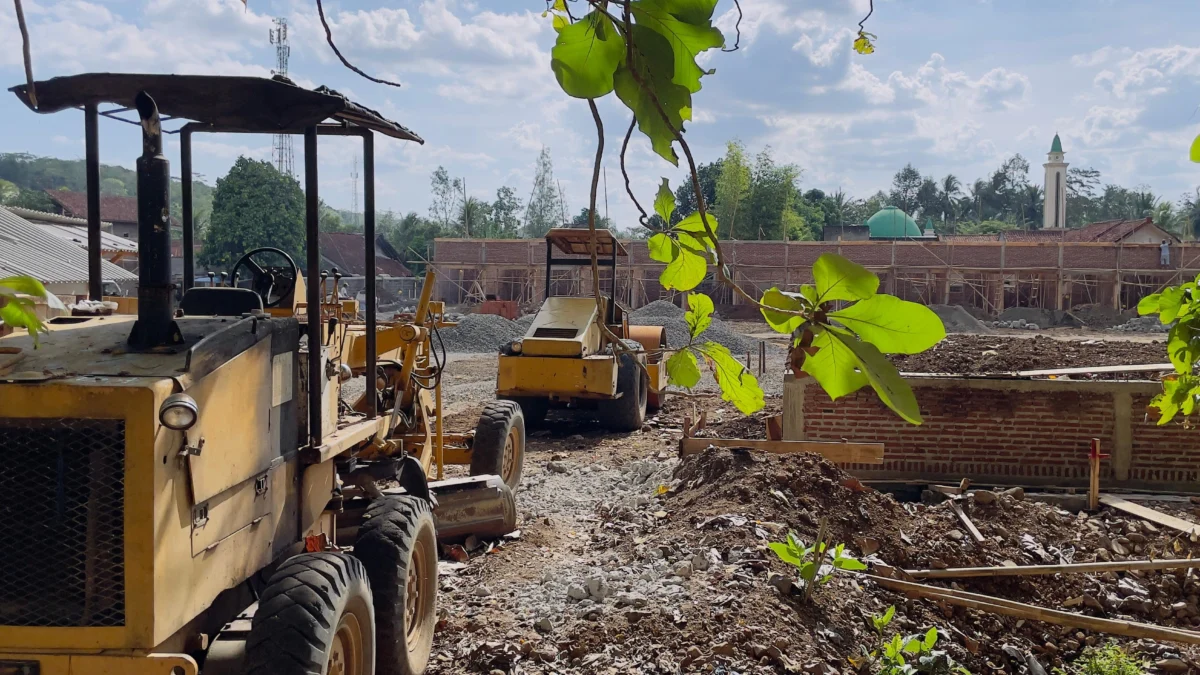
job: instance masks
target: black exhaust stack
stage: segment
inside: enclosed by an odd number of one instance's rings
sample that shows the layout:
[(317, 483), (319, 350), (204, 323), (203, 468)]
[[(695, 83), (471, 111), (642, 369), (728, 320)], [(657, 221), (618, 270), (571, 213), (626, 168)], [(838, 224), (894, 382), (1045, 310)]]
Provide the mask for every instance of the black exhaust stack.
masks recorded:
[(127, 341), (134, 349), (143, 350), (183, 343), (183, 338), (172, 317), (171, 250), (169, 204), (169, 162), (163, 155), (163, 139), (160, 118), (155, 102), (144, 90), (134, 98), (143, 133), (143, 153), (136, 161), (137, 176), (139, 277), (138, 318)]

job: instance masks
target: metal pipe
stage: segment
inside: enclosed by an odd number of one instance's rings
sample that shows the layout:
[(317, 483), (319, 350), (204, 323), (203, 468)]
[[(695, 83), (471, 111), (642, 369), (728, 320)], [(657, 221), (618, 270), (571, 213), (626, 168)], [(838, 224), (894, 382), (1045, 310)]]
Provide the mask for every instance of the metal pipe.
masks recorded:
[[(406, 349), (402, 364), (399, 382), (404, 388), (402, 397), (398, 397), (397, 409), (407, 409), (413, 399), (415, 387), (411, 386), (411, 377), (416, 361), (417, 350), (414, 345)], [(424, 325), (428, 312), (429, 304), (436, 277), (433, 267), (429, 265), (427, 269), (420, 298), (416, 310), (413, 323), (419, 327)]]
[(377, 415), (377, 353), (376, 314), (377, 310), (376, 283), (376, 239), (374, 172), (374, 150), (373, 135), (369, 131), (363, 134), (364, 189), (364, 236), (366, 248), (366, 314), (367, 384), (370, 388), (370, 394), (368, 398), (368, 417), (374, 419)]
[(98, 145), (98, 108), (96, 104), (87, 104), (85, 108), (85, 166), (87, 197), (88, 271), (89, 298), (94, 301), (102, 300), (101, 256), (102, 252), (101, 231), (100, 188)]
[(169, 206), (169, 162), (163, 154), (163, 138), (159, 113), (155, 102), (145, 91), (137, 93), (135, 100), (142, 130), (143, 151), (136, 163), (137, 179), (139, 273), (138, 318), (129, 337), (130, 344), (139, 349), (147, 349), (181, 342), (182, 338), (172, 319), (171, 244)]
[(192, 178), (191, 130), (185, 126), (180, 132), (181, 182), (181, 197), (183, 237), (183, 273), (182, 288), (184, 293), (194, 285), (194, 232)]
[(307, 301), (308, 380), (309, 437), (310, 447), (319, 447), (322, 442), (322, 413), (321, 408), (324, 379), (323, 354), (321, 335), (322, 325), (321, 298), (318, 280), (320, 276), (318, 170), (317, 155), (317, 131), (315, 127), (307, 127), (304, 132), (305, 192), (306, 213)]
[(551, 272), (553, 260), (552, 257), (552, 245), (547, 238), (546, 245), (546, 270), (545, 293), (545, 298), (549, 299), (551, 292), (551, 282), (552, 276)]

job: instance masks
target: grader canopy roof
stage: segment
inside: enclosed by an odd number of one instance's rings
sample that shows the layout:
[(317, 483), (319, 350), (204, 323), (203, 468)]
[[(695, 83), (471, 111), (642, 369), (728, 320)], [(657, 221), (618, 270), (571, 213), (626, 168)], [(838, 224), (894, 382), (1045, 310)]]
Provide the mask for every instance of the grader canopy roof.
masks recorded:
[(35, 105), (27, 84), (10, 88), (33, 111), (45, 113), (103, 103), (118, 105), (123, 109), (101, 113), (111, 117), (134, 107), (134, 98), (144, 90), (153, 98), (164, 119), (180, 118), (210, 125), (224, 131), (267, 133), (299, 130), (330, 119), (365, 128), (395, 138), (423, 143), (423, 139), (402, 125), (384, 118), (377, 112), (353, 102), (334, 90), (324, 87), (313, 90), (303, 88), (282, 77), (271, 78), (215, 76), (93, 73), (54, 78), (34, 83)]
[[(590, 255), (590, 231), (579, 228), (554, 228), (549, 230), (546, 236), (547, 241), (564, 253), (578, 255)], [(597, 256), (612, 257), (615, 246), (617, 256), (627, 256), (628, 252), (622, 243), (616, 239), (608, 229), (596, 229), (597, 245)]]

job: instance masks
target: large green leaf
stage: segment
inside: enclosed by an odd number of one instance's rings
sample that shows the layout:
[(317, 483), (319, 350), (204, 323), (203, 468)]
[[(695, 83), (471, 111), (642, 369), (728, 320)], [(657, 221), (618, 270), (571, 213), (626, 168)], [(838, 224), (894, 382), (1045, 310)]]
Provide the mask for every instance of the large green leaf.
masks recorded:
[(764, 293), (759, 302), (767, 307), (759, 307), (760, 311), (767, 322), (773, 330), (786, 334), (792, 334), (806, 319), (802, 315), (773, 311), (766, 308), (771, 307), (792, 312), (799, 312), (805, 309), (804, 301), (800, 295), (782, 291), (775, 286)]
[[(634, 24), (632, 32), (637, 49), (634, 65), (625, 64), (617, 70), (614, 80), (616, 94), (634, 114), (639, 130), (649, 138), (654, 152), (678, 167), (678, 157), (672, 145), (676, 138), (675, 130), (681, 130), (684, 122), (691, 119), (691, 94), (687, 88), (673, 82), (674, 66), (671, 45), (662, 35), (640, 24)], [(641, 88), (629, 68), (636, 68), (638, 78), (654, 93), (653, 98)], [(660, 112), (655, 100), (663, 108)], [(665, 112), (667, 120), (662, 119)]]
[[(660, 276), (660, 283), (665, 289), (681, 291), (688, 291), (699, 285), (703, 280), (707, 272), (708, 259), (694, 252), (687, 245), (678, 245), (678, 256), (671, 260)], [(682, 244), (682, 238), (687, 235), (680, 235)]]
[(0, 278), (0, 294), (12, 295), (4, 292), (6, 288), (16, 293), (24, 294), (41, 298), (45, 298), (49, 295), (42, 283), (33, 277), (25, 276), (9, 276), (11, 277)]
[(665, 227), (669, 225), (671, 217), (676, 206), (674, 194), (670, 189), (668, 179), (663, 177), (654, 202), (654, 207), (655, 211), (662, 219)]
[(866, 341), (874, 345), (883, 353), (914, 354), (925, 351), (945, 338), (945, 326), (939, 317), (927, 306), (902, 300), (891, 295), (875, 295), (828, 314), (829, 318), (837, 321)]
[(551, 53), (551, 66), (561, 87), (568, 95), (578, 98), (601, 98), (614, 90), (614, 75), (625, 56), (626, 48), (624, 40), (608, 17), (598, 11), (593, 11), (580, 20), (561, 29)]
[(707, 0), (633, 0), (629, 6), (638, 25), (652, 30), (667, 39), (673, 53), (673, 82), (694, 93), (701, 89), (700, 77), (712, 73), (699, 67), (696, 58), (706, 50), (724, 47), (724, 37), (720, 30), (712, 26), (712, 14), (716, 4)]
[(685, 314), (685, 319), (689, 329), (690, 336), (694, 340), (712, 324), (712, 314), (714, 310), (714, 305), (710, 297), (701, 293), (692, 293), (687, 296), (689, 309)]
[(1189, 157), (1192, 162), (1200, 163), (1200, 134), (1194, 140), (1190, 148)]
[(864, 267), (835, 254), (827, 253), (821, 255), (813, 265), (813, 275), (819, 304), (835, 300), (855, 301), (868, 299), (878, 291), (879, 278)]
[(1183, 304), (1185, 297), (1185, 289), (1181, 286), (1179, 287), (1172, 287), (1165, 289), (1159, 294), (1158, 307), (1160, 314), (1160, 321), (1164, 324), (1169, 324), (1175, 320)]
[(38, 334), (47, 330), (36, 312), (35, 303), (28, 298), (22, 297), (0, 296), (0, 322), (15, 328), (24, 328), (28, 330), (33, 339), (36, 348), (38, 344)]
[(909, 385), (899, 374), (896, 368), (874, 345), (859, 340), (847, 332), (832, 327), (825, 331), (852, 351), (858, 362), (858, 366), (882, 401), (905, 420), (913, 424), (921, 424), (922, 420), (917, 402)]
[(805, 358), (803, 371), (813, 377), (833, 401), (854, 392), (869, 384), (866, 375), (859, 370), (858, 360), (853, 351), (840, 341), (833, 338), (829, 331), (821, 330), (813, 339), (812, 346), (818, 350), (815, 354)]
[(1139, 315), (1145, 315), (1158, 313), (1160, 309), (1161, 294), (1155, 293), (1143, 297), (1138, 303), (1137, 308)]
[(1174, 366), (1177, 373), (1186, 374), (1192, 372), (1195, 365), (1200, 358), (1200, 336), (1194, 331), (1190, 322), (1181, 321), (1169, 331), (1167, 346), (1168, 356)]
[(801, 557), (797, 555), (795, 551), (785, 543), (781, 542), (772, 542), (767, 545), (779, 558), (782, 562), (798, 567), (802, 566), (803, 561)]
[(711, 341), (703, 344), (699, 349), (712, 366), (714, 375), (720, 387), (723, 399), (734, 404), (745, 416), (752, 414), (764, 408), (764, 395), (756, 379), (731, 353), (724, 345)]
[(697, 385), (702, 374), (699, 368), (697, 359), (692, 349), (683, 349), (673, 353), (666, 363), (669, 384), (691, 389)]
[(672, 262), (679, 254), (679, 246), (671, 237), (664, 233), (657, 233), (650, 237), (647, 243), (650, 258), (659, 262), (668, 263)]
[[(708, 251), (714, 250), (714, 241), (712, 237), (704, 226), (704, 222), (698, 211), (687, 216), (674, 226), (673, 230), (679, 233), (684, 233), (697, 240), (698, 244)], [(709, 226), (715, 234), (718, 230), (718, 221), (713, 214), (707, 212), (706, 217)]]

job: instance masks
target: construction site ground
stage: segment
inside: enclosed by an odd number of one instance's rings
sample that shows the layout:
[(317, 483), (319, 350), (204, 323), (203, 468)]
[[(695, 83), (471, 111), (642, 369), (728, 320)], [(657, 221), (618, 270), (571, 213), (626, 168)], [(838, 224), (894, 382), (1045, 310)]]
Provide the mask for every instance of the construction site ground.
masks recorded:
[[(1071, 664), (1089, 645), (1104, 644), (1111, 636), (909, 598), (852, 575), (839, 573), (806, 604), (791, 584), (796, 574), (766, 547), (792, 530), (810, 542), (822, 517), (829, 518), (832, 541), (871, 561), (906, 569), (1043, 564), (1189, 556), (1200, 551), (1196, 539), (1104, 507), (1094, 514), (1071, 512), (1025, 496), (991, 491), (959, 502), (985, 539), (976, 544), (947, 502), (902, 501), (858, 482), (815, 454), (768, 456), (717, 448), (682, 460), (676, 454), (684, 417), (706, 410), (709, 434), (730, 438), (764, 438), (764, 416), (779, 413), (784, 347), (773, 344), (768, 351), (767, 410), (749, 419), (711, 392), (689, 399), (675, 397), (637, 433), (608, 434), (586, 419), (552, 412), (544, 427), (530, 430), (522, 485), (517, 494), (520, 532), (498, 541), (467, 541), (467, 558), (452, 550), (441, 564), (438, 630), (431, 665), (432, 673), (678, 673), (858, 673), (850, 659), (879, 646), (870, 618), (896, 606), (896, 616), (884, 637), (939, 631), (939, 647), (974, 673), (1033, 672)], [(1084, 615), (1200, 630), (1200, 577), (1181, 570), (956, 580), (930, 583)], [(998, 333), (980, 336), (952, 335), (931, 364), (961, 364), (959, 372), (977, 372), (982, 361), (1000, 370), (1161, 362), (1164, 348), (1143, 335), (1059, 336)], [(451, 354), (444, 381), (449, 430), (472, 428), (484, 403), (491, 400), (497, 359), (491, 354)], [(1200, 665), (1200, 649), (1167, 642), (1115, 638), (1129, 650), (1157, 665), (1153, 672), (1185, 672)], [(1185, 498), (1170, 502), (1141, 502), (1195, 522), (1197, 506)], [(764, 324), (731, 322), (745, 336), (764, 332)], [(903, 371), (922, 363), (913, 356)]]

